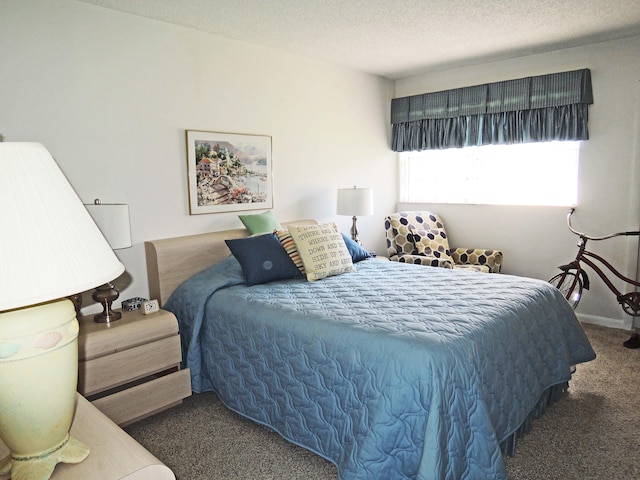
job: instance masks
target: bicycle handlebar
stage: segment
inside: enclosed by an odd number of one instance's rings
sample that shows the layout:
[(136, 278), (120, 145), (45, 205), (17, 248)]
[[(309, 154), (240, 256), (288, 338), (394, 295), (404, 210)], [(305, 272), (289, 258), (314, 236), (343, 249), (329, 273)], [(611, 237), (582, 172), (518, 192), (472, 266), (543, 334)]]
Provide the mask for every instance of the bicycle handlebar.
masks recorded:
[(567, 215), (567, 224), (570, 231), (575, 234), (583, 238), (590, 240), (603, 240), (611, 238), (618, 236), (640, 236), (640, 231), (635, 231), (619, 232), (603, 236), (597, 237), (588, 236), (587, 234), (578, 231), (573, 228), (571, 224), (571, 217), (575, 210), (574, 206)]

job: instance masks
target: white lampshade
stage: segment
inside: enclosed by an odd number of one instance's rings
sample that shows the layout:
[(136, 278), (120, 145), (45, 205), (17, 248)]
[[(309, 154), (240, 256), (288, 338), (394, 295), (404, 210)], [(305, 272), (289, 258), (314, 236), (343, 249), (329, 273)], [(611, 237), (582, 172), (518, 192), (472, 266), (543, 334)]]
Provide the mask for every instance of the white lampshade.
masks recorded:
[(117, 278), (125, 269), (54, 160), (44, 146), (36, 143), (0, 143), (0, 220), (2, 227), (0, 238), (0, 312), (61, 298), (88, 290)]
[(103, 204), (97, 199), (94, 204), (85, 205), (91, 216), (110, 245), (113, 250), (127, 248), (132, 246), (131, 235), (129, 208), (127, 204)]
[(373, 189), (368, 188), (356, 188), (355, 186), (352, 188), (342, 189), (338, 189), (337, 206), (337, 215), (362, 216), (374, 215)]

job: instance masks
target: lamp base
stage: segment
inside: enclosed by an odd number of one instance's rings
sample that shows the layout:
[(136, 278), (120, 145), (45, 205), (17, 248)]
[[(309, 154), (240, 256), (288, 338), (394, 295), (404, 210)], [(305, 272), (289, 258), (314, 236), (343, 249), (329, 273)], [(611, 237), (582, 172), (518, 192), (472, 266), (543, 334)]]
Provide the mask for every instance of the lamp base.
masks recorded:
[(73, 464), (82, 462), (90, 454), (90, 448), (71, 436), (68, 436), (63, 442), (49, 451), (36, 455), (22, 456), (14, 455), (16, 456), (9, 455), (0, 461), (0, 475), (4, 475), (10, 472), (12, 480), (46, 480), (50, 478), (55, 468), (58, 463), (69, 463)]
[(0, 421), (0, 436), (11, 454), (0, 461), (0, 474), (11, 473), (12, 480), (45, 480), (51, 476), (57, 463), (79, 463), (89, 455), (89, 448), (69, 436), (69, 430), (74, 416), (78, 370), (78, 325), (73, 304), (67, 299), (0, 313)]
[(361, 242), (358, 236), (359, 233), (357, 227), (357, 217), (353, 215), (352, 220), (352, 226), (350, 232), (352, 240), (361, 246)]
[(113, 300), (114, 302), (119, 296), (119, 292), (112, 283), (108, 282), (96, 288), (96, 289), (92, 295), (92, 298), (103, 305), (103, 312), (100, 313), (94, 316), (94, 321), (100, 323), (107, 323), (121, 319), (121, 312), (114, 312), (111, 308)]

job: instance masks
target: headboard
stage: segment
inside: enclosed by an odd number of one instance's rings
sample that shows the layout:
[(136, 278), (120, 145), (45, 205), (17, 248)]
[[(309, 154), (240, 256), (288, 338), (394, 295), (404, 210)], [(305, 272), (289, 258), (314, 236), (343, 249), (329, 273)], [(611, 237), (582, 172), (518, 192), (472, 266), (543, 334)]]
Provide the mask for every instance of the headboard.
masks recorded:
[[(249, 232), (243, 228), (223, 231), (154, 240), (145, 242), (145, 249), (148, 280), (151, 299), (158, 299), (161, 306), (165, 304), (169, 297), (180, 284), (196, 273), (229, 256), (230, 252), (223, 240), (247, 237)], [(315, 220), (305, 219), (282, 224), (284, 228), (291, 224), (318, 224)]]

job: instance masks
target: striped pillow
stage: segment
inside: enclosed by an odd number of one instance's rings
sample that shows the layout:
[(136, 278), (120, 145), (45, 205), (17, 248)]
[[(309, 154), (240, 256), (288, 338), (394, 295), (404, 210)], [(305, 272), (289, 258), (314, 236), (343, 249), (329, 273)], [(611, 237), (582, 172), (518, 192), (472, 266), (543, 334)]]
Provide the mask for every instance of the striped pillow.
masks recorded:
[(307, 274), (306, 273), (301, 257), (298, 251), (295, 243), (293, 239), (288, 230), (275, 230), (275, 234), (285, 250), (294, 263), (298, 268), (303, 275)]

